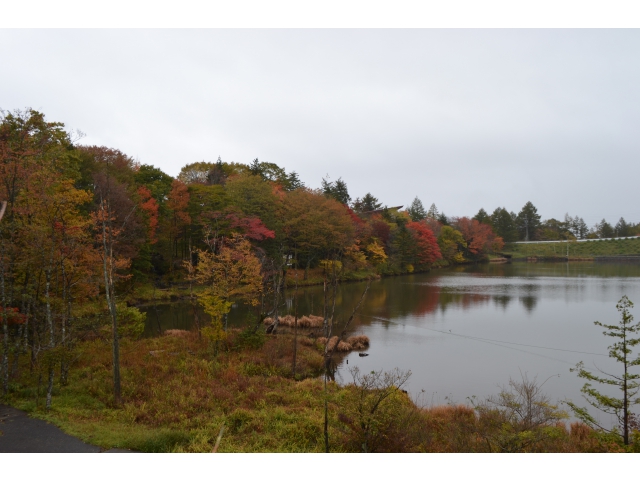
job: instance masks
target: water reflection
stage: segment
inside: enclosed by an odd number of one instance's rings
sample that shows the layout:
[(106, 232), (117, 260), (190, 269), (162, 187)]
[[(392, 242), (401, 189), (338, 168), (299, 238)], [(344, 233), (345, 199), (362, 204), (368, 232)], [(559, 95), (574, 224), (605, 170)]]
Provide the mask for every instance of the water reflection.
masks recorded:
[[(368, 358), (350, 354), (337, 361), (336, 379), (345, 367), (344, 360), (367, 371), (398, 368), (413, 371), (408, 390), (416, 394), (424, 390), (428, 396), (440, 401), (446, 396), (453, 401), (463, 401), (472, 394), (481, 397), (496, 393), (499, 386), (524, 373), (543, 379), (558, 374), (545, 384), (545, 390), (554, 399), (570, 398), (579, 402), (582, 383), (568, 368), (582, 360), (588, 365), (615, 372), (617, 367), (607, 356), (608, 340), (593, 323), (596, 319), (610, 324), (618, 321), (615, 304), (625, 293), (633, 301), (640, 302), (640, 265), (581, 263), (544, 264), (513, 263), (470, 266), (374, 281), (352, 326), (355, 332), (368, 335), (371, 340)], [(189, 305), (174, 304), (148, 308), (147, 336), (169, 328), (190, 328), (193, 321)], [(336, 317), (339, 324), (345, 322), (358, 302), (366, 285), (362, 282), (339, 285), (336, 294)], [(323, 288), (319, 286), (298, 290), (298, 314), (323, 315)], [(244, 305), (237, 305), (230, 314), (229, 323), (233, 326), (245, 326), (256, 321), (258, 312)], [(292, 314), (293, 292), (289, 290), (283, 314)]]
[(511, 296), (505, 295), (496, 295), (492, 297), (492, 298), (495, 305), (500, 306), (505, 311), (511, 301)]

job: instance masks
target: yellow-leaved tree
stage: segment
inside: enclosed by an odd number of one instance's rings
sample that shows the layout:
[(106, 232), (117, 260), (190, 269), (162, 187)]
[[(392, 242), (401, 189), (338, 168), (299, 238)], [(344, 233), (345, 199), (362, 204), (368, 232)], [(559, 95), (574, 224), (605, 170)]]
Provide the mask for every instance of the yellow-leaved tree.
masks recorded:
[(209, 341), (213, 342), (217, 353), (218, 342), (226, 338), (227, 322), (227, 316), (233, 303), (232, 299), (242, 299), (252, 305), (257, 305), (262, 289), (261, 263), (253, 252), (250, 242), (241, 235), (233, 233), (229, 237), (224, 238), (218, 251), (198, 251), (198, 263), (195, 269), (195, 281), (208, 287), (198, 295), (198, 300), (204, 310), (212, 319), (211, 325), (202, 329), (202, 333)]

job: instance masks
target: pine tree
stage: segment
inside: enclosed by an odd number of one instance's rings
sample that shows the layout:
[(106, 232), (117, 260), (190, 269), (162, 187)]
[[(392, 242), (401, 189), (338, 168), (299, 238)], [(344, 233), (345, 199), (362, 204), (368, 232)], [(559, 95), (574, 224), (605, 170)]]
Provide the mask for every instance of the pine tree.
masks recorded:
[(491, 218), (484, 209), (485, 208), (481, 208), (478, 212), (473, 218), (474, 219), (481, 223), (491, 225)]
[[(622, 399), (603, 394), (594, 388), (591, 383), (586, 383), (581, 390), (588, 403), (600, 411), (616, 416), (622, 429), (621, 435), (625, 445), (629, 445), (629, 431), (634, 418), (630, 410), (631, 406), (640, 404), (640, 398), (635, 398), (640, 388), (640, 374), (629, 372), (630, 368), (640, 365), (640, 355), (633, 358), (631, 348), (640, 343), (640, 337), (632, 337), (632, 335), (640, 333), (640, 322), (633, 324), (633, 317), (628, 310), (634, 305), (625, 294), (616, 306), (621, 316), (620, 322), (616, 325), (608, 325), (597, 321), (593, 323), (604, 328), (603, 335), (619, 339), (621, 340), (608, 347), (610, 357), (622, 364), (623, 373), (615, 375), (600, 371), (604, 376), (595, 375), (584, 368), (584, 363), (580, 362), (572, 371), (577, 371), (580, 378), (584, 378), (588, 381), (618, 387), (622, 393)], [(567, 402), (578, 418), (591, 426), (613, 433), (620, 433), (616, 428), (612, 430), (604, 428), (588, 412), (586, 408), (580, 407), (571, 402)]]
[(412, 220), (412, 221), (416, 222), (424, 219), (428, 215), (420, 199), (416, 196), (407, 211)]
[(331, 182), (328, 180), (329, 176), (326, 177), (321, 180), (321, 188), (325, 196), (333, 198), (341, 203), (346, 204), (350, 202), (351, 198), (348, 192), (348, 189), (345, 181), (340, 178), (334, 182)]
[(614, 228), (615, 230), (615, 235), (618, 237), (624, 237), (629, 236), (630, 232), (628, 231), (630, 230), (629, 225), (622, 216)]
[(505, 208), (498, 208), (495, 209), (491, 216), (491, 224), (495, 233), (499, 236), (502, 237), (505, 242), (512, 242), (517, 240), (517, 231), (514, 219), (514, 215), (510, 214)]
[(439, 213), (435, 203), (432, 203), (427, 213), (427, 217), (434, 219), (436, 219), (439, 217)]
[(540, 228), (540, 220), (541, 216), (537, 213), (537, 209), (530, 201), (525, 204), (520, 212), (517, 216), (517, 226), (521, 239), (528, 241), (534, 238), (537, 230)]

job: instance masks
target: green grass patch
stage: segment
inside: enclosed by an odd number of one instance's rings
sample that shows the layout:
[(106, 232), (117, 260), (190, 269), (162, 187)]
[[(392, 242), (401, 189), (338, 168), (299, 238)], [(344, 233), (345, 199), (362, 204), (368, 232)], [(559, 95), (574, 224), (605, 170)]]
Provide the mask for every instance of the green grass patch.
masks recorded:
[(633, 239), (610, 240), (582, 242), (552, 242), (520, 244), (511, 243), (506, 245), (504, 249), (504, 253), (513, 255), (513, 258), (519, 258), (532, 256), (559, 257), (566, 257), (568, 248), (569, 258), (592, 258), (598, 256), (611, 256), (640, 255), (640, 237)]

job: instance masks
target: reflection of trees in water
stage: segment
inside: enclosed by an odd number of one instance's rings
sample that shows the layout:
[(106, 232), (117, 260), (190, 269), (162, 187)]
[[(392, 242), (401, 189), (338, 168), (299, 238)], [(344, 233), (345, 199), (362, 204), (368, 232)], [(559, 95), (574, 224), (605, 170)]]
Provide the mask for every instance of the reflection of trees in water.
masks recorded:
[[(426, 285), (415, 281), (412, 277), (397, 277), (373, 282), (355, 320), (352, 324), (355, 329), (359, 325), (369, 325), (376, 320), (369, 317), (393, 318), (400, 316), (417, 315), (424, 315), (435, 312), (438, 308), (441, 287), (437, 286)], [(363, 283), (347, 283), (338, 286), (336, 298), (336, 320), (339, 325), (347, 319), (357, 304), (367, 284)], [(298, 311), (300, 315), (311, 314), (322, 316), (323, 312), (324, 293), (321, 286), (308, 288), (299, 290), (298, 305)], [(332, 303), (332, 290), (328, 295), (328, 304)], [(286, 293), (293, 298), (293, 291)], [(293, 312), (282, 312), (291, 314)]]
[[(448, 271), (384, 278), (373, 282), (362, 306), (352, 325), (354, 331), (361, 325), (369, 325), (377, 321), (370, 317), (395, 318), (406, 316), (429, 316), (440, 310), (444, 313), (449, 308), (461, 308), (465, 310), (490, 303), (505, 310), (512, 300), (517, 299), (528, 313), (536, 309), (541, 293), (570, 301), (581, 301), (593, 291), (600, 297), (606, 297), (609, 289), (624, 291), (626, 279), (622, 278), (612, 281), (605, 277), (640, 277), (640, 265), (577, 262), (573, 263), (549, 263), (541, 264), (527, 263), (476, 265), (461, 266)], [(171, 328), (193, 328), (193, 318), (191, 308), (187, 302), (177, 302), (172, 304), (158, 305), (158, 312), (151, 306), (141, 308), (148, 313), (145, 335), (152, 336)], [(365, 282), (343, 283), (337, 287), (336, 309), (336, 321), (340, 326), (352, 312), (366, 286)], [(298, 315), (323, 315), (324, 294), (322, 285), (298, 289)], [(258, 308), (251, 308), (242, 304), (236, 304), (229, 315), (229, 326), (243, 328), (252, 324), (257, 320)], [(506, 281), (491, 282), (486, 294), (481, 292), (482, 283), (473, 280), (470, 285), (458, 272), (474, 277), (505, 277)], [(294, 290), (290, 288), (286, 293), (286, 304), (281, 313), (292, 314)], [(591, 277), (587, 280), (561, 282), (543, 277)], [(458, 284), (459, 288), (439, 286), (451, 282)], [(331, 304), (331, 286), (327, 295)], [(201, 318), (206, 318), (203, 311), (199, 308)], [(514, 283), (508, 277), (519, 277)]]
[(437, 286), (428, 286), (418, 300), (418, 304), (414, 314), (420, 315), (424, 315), (435, 312), (437, 309), (439, 304), (441, 287)]
[(493, 296), (493, 301), (495, 305), (501, 307), (504, 311), (512, 300), (512, 296), (508, 295), (497, 295)]
[(528, 312), (530, 312), (534, 310), (536, 306), (538, 301), (538, 297), (536, 296), (529, 295), (527, 296), (523, 296), (519, 298), (520, 301)]
[(519, 289), (523, 294), (518, 298), (528, 312), (533, 311), (537, 304), (540, 291), (540, 285), (529, 283), (523, 286)]
[[(146, 313), (146, 317), (144, 335), (148, 337), (159, 335), (166, 330), (171, 329), (181, 329), (188, 330), (192, 328), (194, 323), (194, 319), (190, 305), (186, 302), (181, 301), (169, 304), (146, 305), (140, 308), (141, 312)], [(203, 310), (198, 306), (200, 318), (208, 318)]]
[(440, 310), (444, 313), (449, 308), (453, 306), (467, 310), (472, 307), (487, 303), (492, 299), (491, 295), (470, 293), (466, 292), (453, 292), (443, 289), (440, 294), (439, 302)]

